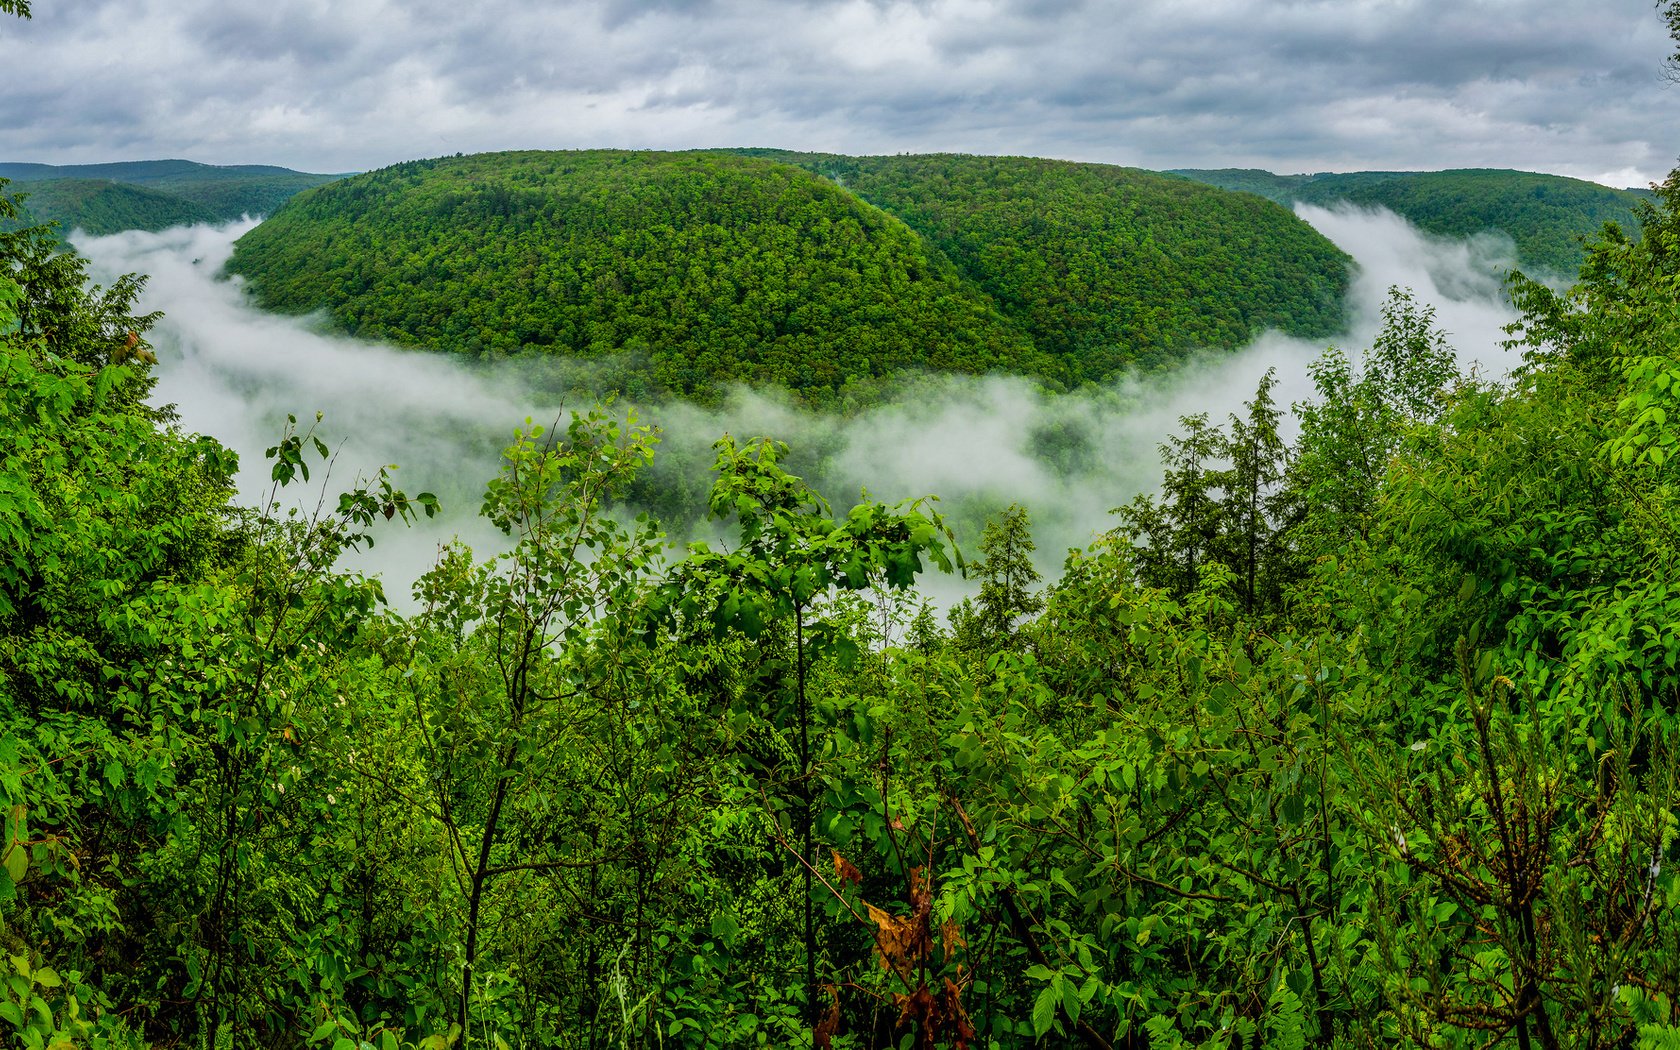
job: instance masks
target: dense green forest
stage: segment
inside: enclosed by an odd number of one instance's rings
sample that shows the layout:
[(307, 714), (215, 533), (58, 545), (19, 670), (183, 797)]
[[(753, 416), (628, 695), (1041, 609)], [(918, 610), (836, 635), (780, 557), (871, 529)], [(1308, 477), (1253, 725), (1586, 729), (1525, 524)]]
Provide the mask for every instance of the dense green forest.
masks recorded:
[(174, 160), (62, 166), (0, 162), (0, 178), (14, 180), (23, 199), (20, 216), (7, 221), (9, 229), (55, 222), (65, 231), (79, 228), (95, 236), (133, 229), (154, 231), (189, 223), (234, 221), (246, 215), (267, 215), (296, 193), (335, 180), (341, 176), (309, 174), (267, 165), (217, 166)]
[(333, 184), (300, 197), (239, 241), (230, 268), (246, 277), (262, 305), (298, 311), (327, 307), (335, 321), (357, 334), (475, 354), (550, 353), (601, 359), (632, 393), (706, 393), (725, 382), (779, 383), (812, 400), (830, 400), (847, 387), (912, 367), (968, 372), (1048, 370), (1048, 363), (1025, 336), (901, 223), (802, 170), (769, 162), (715, 155), (596, 152), (512, 153), (411, 162)]
[(1164, 364), (1200, 347), (1236, 347), (1267, 326), (1319, 336), (1339, 327), (1348, 259), (1315, 231), (1275, 205), (1129, 169), (1044, 161), (964, 157), (866, 159), (590, 151), (483, 155), (402, 164), (302, 195), (239, 242), (230, 269), (245, 276), (261, 305), (297, 312), (325, 308), (337, 324), (355, 333), (471, 353), (544, 352), (609, 359), (634, 393), (708, 394), (727, 381), (778, 382), (809, 402), (826, 403), (905, 369), (1028, 374), (1065, 385), (1105, 377), (1127, 366)]
[[(666, 560), (654, 521), (614, 516), (615, 498), (657, 454), (658, 435), (606, 409), (523, 430), (485, 490), (483, 514), (508, 533), (508, 551), (488, 559), (451, 544), (416, 588), (420, 612), (393, 614), (376, 582), (334, 571), (338, 555), (435, 507), (378, 472), (339, 497), (323, 487), (327, 450), (304, 425), (278, 436), (269, 456), (276, 497), (253, 509), (229, 506), (233, 454), (148, 405), (150, 316), (133, 315), (138, 277), (87, 290), (82, 262), (35, 229), (0, 236), (0, 537), (0, 935), (6, 947), (0, 1021), (22, 1046), (931, 1047), (1671, 1046), (1680, 1035), (1678, 551), (1680, 174), (1634, 233), (1595, 245), (1568, 296), (1519, 280), (1521, 370), (1504, 386), (1460, 374), (1428, 311), (1397, 289), (1372, 346), (1324, 354), (1289, 443), (1269, 377), (1231, 420), (1191, 416), (1163, 447), (1164, 482), (1047, 585), (1031, 571), (1027, 515), (1012, 509), (963, 559), (929, 501), (830, 507), (787, 471), (773, 439), (719, 440), (711, 508), (730, 537)], [(917, 596), (918, 580), (933, 570), (967, 571), (980, 593), (942, 619)], [(286, 513), (281, 488), (323, 491)]]
[(102, 236), (128, 230), (159, 231), (173, 226), (215, 221), (207, 210), (182, 198), (141, 187), (102, 180), (60, 179), (31, 184), (21, 204), (21, 216), (10, 221), (11, 229), (56, 222), (62, 231), (80, 229), (91, 235)]
[(1158, 364), (1178, 360), (1191, 348), (1240, 346), (1268, 326), (1303, 336), (1326, 336), (1340, 329), (1347, 258), (1314, 230), (1268, 205), (1135, 169), (1029, 158), (926, 155), (855, 157), (754, 151), (809, 167), (903, 220), (946, 255), (1077, 379), (1101, 379), (1135, 363)]
[(1607, 222), (1633, 227), (1638, 205), (1650, 195), (1643, 191), (1614, 189), (1590, 182), (1553, 175), (1505, 170), (1477, 169), (1430, 172), (1367, 172), (1278, 175), (1256, 169), (1183, 169), (1172, 172), (1207, 184), (1258, 195), (1286, 204), (1298, 202), (1325, 205), (1341, 202), (1390, 209), (1429, 233), (1458, 238), (1494, 230), (1509, 235), (1516, 246), (1518, 265), (1536, 274), (1573, 277), (1583, 260), (1583, 240), (1597, 236)]

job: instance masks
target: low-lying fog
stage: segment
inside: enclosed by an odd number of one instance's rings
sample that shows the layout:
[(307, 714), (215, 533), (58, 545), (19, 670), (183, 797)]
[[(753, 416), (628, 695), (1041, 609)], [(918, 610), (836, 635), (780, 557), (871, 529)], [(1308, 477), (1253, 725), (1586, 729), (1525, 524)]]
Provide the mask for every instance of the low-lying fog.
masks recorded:
[[(1388, 287), (1400, 284), (1431, 305), (1463, 363), (1496, 378), (1513, 363), (1500, 347), (1503, 327), (1515, 318), (1493, 273), (1510, 263), (1510, 244), (1499, 240), (1445, 241), (1424, 235), (1391, 213), (1302, 206), (1300, 215), (1358, 261), (1344, 336), (1309, 342), (1269, 332), (1240, 352), (1207, 355), (1168, 375), (1120, 379), (1097, 391), (1048, 396), (1021, 378), (929, 378), (908, 386), (904, 398), (846, 419), (805, 411), (772, 396), (739, 389), (717, 410), (677, 404), (637, 409), (637, 416), (662, 428), (660, 476), (693, 499), (707, 484), (711, 442), (726, 431), (742, 438), (767, 433), (793, 445), (789, 468), (810, 478), (842, 509), (863, 490), (883, 501), (936, 493), (972, 553), (984, 515), (1016, 501), (1030, 508), (1041, 570), (1053, 575), (1069, 547), (1084, 545), (1113, 523), (1108, 511), (1159, 485), (1158, 444), (1176, 430), (1179, 416), (1206, 411), (1216, 422), (1241, 409), (1268, 367), (1279, 370), (1276, 398), (1283, 406), (1311, 395), (1307, 366), (1331, 342), (1356, 355), (1372, 341)], [(501, 537), (475, 515), (484, 480), (496, 472), (501, 448), (527, 416), (548, 425), (565, 411), (588, 408), (587, 395), (533, 397), (516, 371), (467, 365), (450, 358), (325, 334), (307, 320), (265, 314), (247, 305), (237, 284), (216, 278), (235, 241), (252, 223), (74, 239), (103, 284), (125, 271), (151, 275), (140, 309), (165, 311), (152, 337), (159, 359), (156, 401), (176, 404), (184, 428), (214, 436), (241, 454), (240, 498), (254, 505), (267, 497), (269, 462), (263, 458), (291, 413), (306, 425), (323, 412), (319, 433), (339, 450), (329, 492), (349, 487), (356, 474), (394, 463), (400, 487), (438, 492), (446, 514), (410, 529), (380, 528), (376, 547), (353, 566), (384, 575), (388, 597), (403, 606), (412, 580), (430, 564), (438, 545), (457, 534), (487, 557)], [(955, 586), (928, 579), (928, 593), (950, 596)]]

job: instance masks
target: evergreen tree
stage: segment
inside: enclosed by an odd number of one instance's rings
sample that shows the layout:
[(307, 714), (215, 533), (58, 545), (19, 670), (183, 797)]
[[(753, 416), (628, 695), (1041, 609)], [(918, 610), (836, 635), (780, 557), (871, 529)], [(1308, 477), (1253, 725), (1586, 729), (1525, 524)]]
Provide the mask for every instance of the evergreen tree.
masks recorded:
[(977, 600), (966, 599), (953, 610), (951, 618), (957, 643), (967, 649), (988, 650), (1007, 644), (1023, 620), (1034, 616), (1044, 608), (1044, 599), (1035, 589), (1042, 579), (1030, 559), (1035, 547), (1031, 538), (1029, 514), (1020, 504), (1011, 504), (1005, 511), (988, 521), (980, 543), (981, 559), (971, 565), (971, 576), (981, 581)]

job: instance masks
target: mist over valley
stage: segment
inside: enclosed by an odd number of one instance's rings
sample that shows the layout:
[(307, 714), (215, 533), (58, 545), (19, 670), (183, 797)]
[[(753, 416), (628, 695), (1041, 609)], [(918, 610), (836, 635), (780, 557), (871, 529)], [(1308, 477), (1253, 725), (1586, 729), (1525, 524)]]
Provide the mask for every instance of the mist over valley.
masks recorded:
[[(1239, 350), (1194, 352), (1172, 368), (1125, 374), (1058, 394), (1025, 377), (924, 374), (907, 376), (876, 403), (854, 411), (812, 409), (776, 389), (729, 386), (714, 406), (667, 398), (650, 404), (619, 396), (613, 410), (659, 426), (661, 442), (636, 509), (650, 509), (664, 521), (675, 545), (713, 532), (702, 519), (717, 437), (774, 437), (791, 445), (790, 465), (843, 509), (863, 491), (885, 501), (936, 495), (970, 551), (986, 518), (1017, 502), (1030, 512), (1039, 571), (1054, 579), (1065, 553), (1116, 525), (1109, 512), (1161, 483), (1158, 445), (1179, 430), (1179, 417), (1204, 412), (1217, 422), (1239, 413), (1268, 369), (1278, 373), (1277, 399), (1283, 406), (1313, 396), (1307, 366), (1332, 344), (1356, 355), (1375, 338), (1389, 287), (1409, 288), (1430, 306), (1465, 368), (1495, 379), (1510, 367), (1503, 329), (1515, 319), (1498, 275), (1515, 262), (1509, 240), (1434, 238), (1386, 210), (1299, 205), (1298, 214), (1355, 261), (1342, 332), (1318, 340), (1268, 332)], [(398, 348), (323, 331), (319, 319), (263, 312), (223, 269), (235, 243), (255, 222), (75, 239), (103, 281), (131, 271), (150, 275), (142, 306), (164, 312), (154, 338), (159, 358), (156, 402), (176, 405), (185, 428), (217, 437), (240, 454), (240, 499), (255, 506), (269, 497), (269, 462), (263, 456), (293, 414), (306, 426), (321, 412), (319, 432), (336, 451), (329, 496), (359, 473), (397, 463), (402, 486), (439, 493), (446, 513), (412, 528), (381, 527), (374, 548), (351, 564), (386, 577), (388, 597), (405, 607), (409, 585), (434, 560), (438, 545), (456, 535), (488, 554), (506, 541), (477, 514), (484, 483), (498, 469), (501, 449), (526, 417), (547, 425), (594, 404), (602, 387), (590, 363), (532, 360), (476, 362), (413, 348)], [(973, 586), (931, 576), (929, 586), (947, 600)], [(320, 493), (313, 487), (286, 497), (310, 505)]]

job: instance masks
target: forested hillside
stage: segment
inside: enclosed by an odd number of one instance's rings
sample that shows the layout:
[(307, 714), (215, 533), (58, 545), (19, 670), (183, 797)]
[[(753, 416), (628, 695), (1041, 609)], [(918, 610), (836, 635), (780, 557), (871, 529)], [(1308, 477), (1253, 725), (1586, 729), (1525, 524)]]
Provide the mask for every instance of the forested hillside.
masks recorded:
[(56, 179), (30, 183), (21, 204), (21, 217), (10, 222), (13, 229), (36, 224), (57, 223), (62, 231), (80, 229), (91, 235), (100, 236), (133, 229), (155, 231), (179, 225), (215, 221), (214, 216), (205, 208), (179, 197), (137, 186), (92, 179)]
[(17, 181), (16, 190), (27, 195), (20, 218), (9, 223), (12, 230), (31, 223), (57, 222), (65, 232), (79, 228), (98, 236), (127, 229), (156, 230), (191, 222), (223, 222), (269, 214), (298, 191), (327, 183), (341, 176), (309, 174), (267, 165), (213, 166), (178, 160), (62, 166), (0, 162), (0, 177)]
[(1347, 257), (1311, 228), (1277, 207), (1136, 169), (1028, 158), (931, 155), (852, 157), (759, 151), (817, 171), (906, 222), (954, 261), (965, 277), (988, 294), (1076, 379), (1101, 379), (1133, 363), (1160, 364), (1180, 359), (1190, 349), (1240, 346), (1266, 327), (1304, 336), (1326, 336), (1340, 329)]
[(817, 403), (834, 399), (846, 385), (910, 369), (1029, 374), (1065, 384), (1106, 377), (1129, 365), (1162, 365), (1198, 348), (1237, 346), (1268, 325), (1303, 334), (1326, 334), (1338, 327), (1348, 260), (1323, 237), (1275, 205), (1125, 169), (1053, 162), (947, 157), (885, 159), (585, 152), (501, 154), (410, 163), (346, 181), (300, 198), (241, 240), (232, 263), (264, 306), (296, 311), (325, 308), (339, 325), (355, 333), (471, 353), (533, 351), (645, 361), (653, 392), (707, 393), (727, 381), (776, 382)]
[(589, 152), (496, 154), (413, 162), (361, 176), (304, 195), (240, 240), (229, 268), (246, 277), (260, 304), (286, 311), (326, 309), (337, 323), (357, 334), (472, 354), (531, 351), (605, 359), (634, 393), (709, 394), (726, 382), (778, 383), (813, 401), (832, 400), (844, 387), (909, 368), (1050, 373), (1050, 362), (1023, 333), (903, 224), (805, 171), (773, 162), (717, 155)]
[(1519, 171), (1480, 169), (1427, 172), (1368, 172), (1279, 175), (1253, 169), (1179, 170), (1174, 173), (1221, 188), (1253, 193), (1287, 204), (1299, 202), (1326, 205), (1342, 202), (1389, 209), (1429, 232), (1448, 237), (1465, 237), (1491, 230), (1508, 234), (1515, 243), (1520, 267), (1550, 276), (1575, 276), (1583, 258), (1582, 239), (1596, 237), (1608, 221), (1632, 229), (1637, 205), (1649, 195), (1640, 191), (1615, 189), (1577, 179)]

